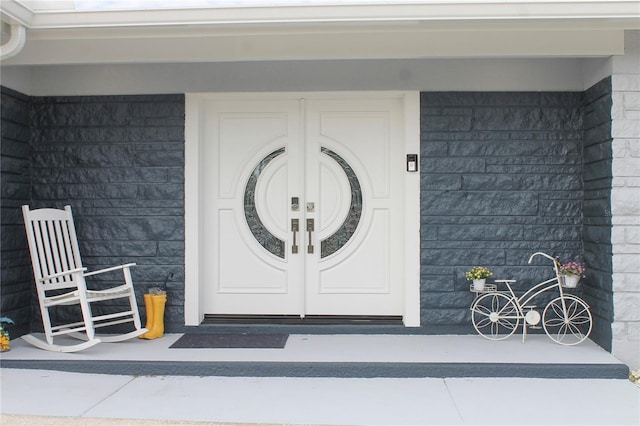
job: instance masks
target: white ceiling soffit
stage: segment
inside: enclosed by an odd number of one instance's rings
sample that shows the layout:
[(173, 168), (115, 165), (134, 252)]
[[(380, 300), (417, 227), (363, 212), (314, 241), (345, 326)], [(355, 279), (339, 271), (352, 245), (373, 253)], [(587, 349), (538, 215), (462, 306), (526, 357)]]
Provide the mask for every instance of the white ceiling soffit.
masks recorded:
[[(378, 58), (475, 57), (605, 56), (624, 53), (624, 29), (640, 29), (640, 4), (639, 0), (533, 1), (485, 2), (476, 0), (407, 2), (375, 1), (371, 4), (339, 2), (332, 5), (317, 1), (302, 5), (277, 5), (254, 7), (179, 8), (169, 9), (84, 11), (33, 10), (16, 0), (1, 0), (2, 20), (11, 23), (19, 23), (27, 28), (27, 41), (22, 51), (2, 63), (8, 65), (168, 62), (185, 62)], [(58, 1), (60, 5), (74, 2)]]

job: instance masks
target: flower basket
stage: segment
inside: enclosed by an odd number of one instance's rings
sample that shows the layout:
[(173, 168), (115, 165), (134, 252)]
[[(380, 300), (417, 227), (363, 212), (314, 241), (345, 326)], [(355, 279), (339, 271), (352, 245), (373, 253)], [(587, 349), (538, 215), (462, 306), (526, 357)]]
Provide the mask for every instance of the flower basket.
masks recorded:
[(585, 271), (585, 269), (583, 265), (577, 262), (569, 262), (561, 265), (558, 269), (563, 287), (570, 288), (575, 288), (578, 284)]
[(581, 277), (578, 275), (561, 275), (563, 288), (564, 287), (569, 288), (576, 288), (579, 282)]
[(492, 274), (486, 267), (475, 266), (469, 271), (464, 274), (467, 280), (473, 281), (473, 287), (475, 291), (483, 291), (485, 287), (486, 281)]

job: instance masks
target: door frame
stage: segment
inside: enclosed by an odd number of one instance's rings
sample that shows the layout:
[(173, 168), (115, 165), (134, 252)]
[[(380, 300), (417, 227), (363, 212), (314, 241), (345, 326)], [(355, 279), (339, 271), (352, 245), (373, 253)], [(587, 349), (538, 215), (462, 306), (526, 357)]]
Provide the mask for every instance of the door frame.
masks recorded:
[[(202, 231), (204, 223), (203, 206), (204, 189), (203, 184), (203, 158), (202, 105), (206, 100), (237, 99), (288, 99), (342, 97), (350, 99), (379, 98), (383, 97), (401, 99), (403, 103), (403, 113), (404, 147), (406, 154), (420, 154), (420, 100), (418, 91), (363, 91), (361, 92), (303, 92), (243, 93), (187, 93), (185, 97), (185, 270), (184, 318), (186, 326), (198, 326), (204, 318), (203, 299), (205, 278), (203, 271), (203, 250)], [(420, 327), (420, 172), (404, 172), (404, 228), (405, 236), (403, 322), (406, 327)]]

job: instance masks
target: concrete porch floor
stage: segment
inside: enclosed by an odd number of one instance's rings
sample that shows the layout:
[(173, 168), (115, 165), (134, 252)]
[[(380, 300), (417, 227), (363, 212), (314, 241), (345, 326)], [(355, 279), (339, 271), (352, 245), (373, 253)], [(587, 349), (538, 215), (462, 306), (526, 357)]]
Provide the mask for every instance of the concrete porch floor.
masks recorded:
[[(166, 334), (162, 338), (154, 340), (134, 339), (119, 343), (102, 343), (83, 351), (74, 353), (56, 353), (35, 348), (21, 339), (12, 340), (12, 350), (1, 355), (2, 366), (6, 368), (33, 368), (88, 373), (147, 375), (284, 377), (518, 377), (541, 378), (628, 378), (628, 367), (590, 340), (575, 346), (564, 346), (556, 344), (543, 334), (529, 335), (523, 344), (520, 334), (501, 341), (491, 341), (476, 335), (423, 335), (337, 334), (328, 335), (306, 334), (290, 334), (284, 349), (178, 349), (169, 347), (183, 334)], [(64, 337), (55, 343), (64, 343)], [(69, 343), (78, 343), (70, 338)]]
[(12, 340), (12, 350), (1, 354), (1, 409), (3, 425), (34, 424), (96, 425), (111, 424), (184, 424), (189, 421), (211, 424), (435, 425), (508, 424), (573, 424), (640, 425), (640, 389), (628, 381), (628, 368), (590, 340), (574, 347), (559, 346), (543, 335), (530, 335), (524, 344), (517, 334), (504, 341), (492, 342), (479, 336), (419, 335), (290, 335), (284, 349), (172, 349), (168, 347), (182, 335), (168, 333), (163, 338), (151, 341), (136, 339), (127, 342), (98, 345), (82, 352), (71, 354), (54, 353), (36, 349), (20, 339)]

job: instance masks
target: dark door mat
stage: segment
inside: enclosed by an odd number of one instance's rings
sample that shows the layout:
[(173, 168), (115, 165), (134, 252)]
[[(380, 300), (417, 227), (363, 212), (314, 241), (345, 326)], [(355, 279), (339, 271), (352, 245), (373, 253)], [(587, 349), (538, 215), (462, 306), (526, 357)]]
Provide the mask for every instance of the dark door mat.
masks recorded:
[(284, 348), (289, 336), (288, 334), (235, 334), (229, 333), (207, 334), (196, 333), (194, 334), (186, 334), (179, 338), (170, 348), (275, 348), (280, 349)]

